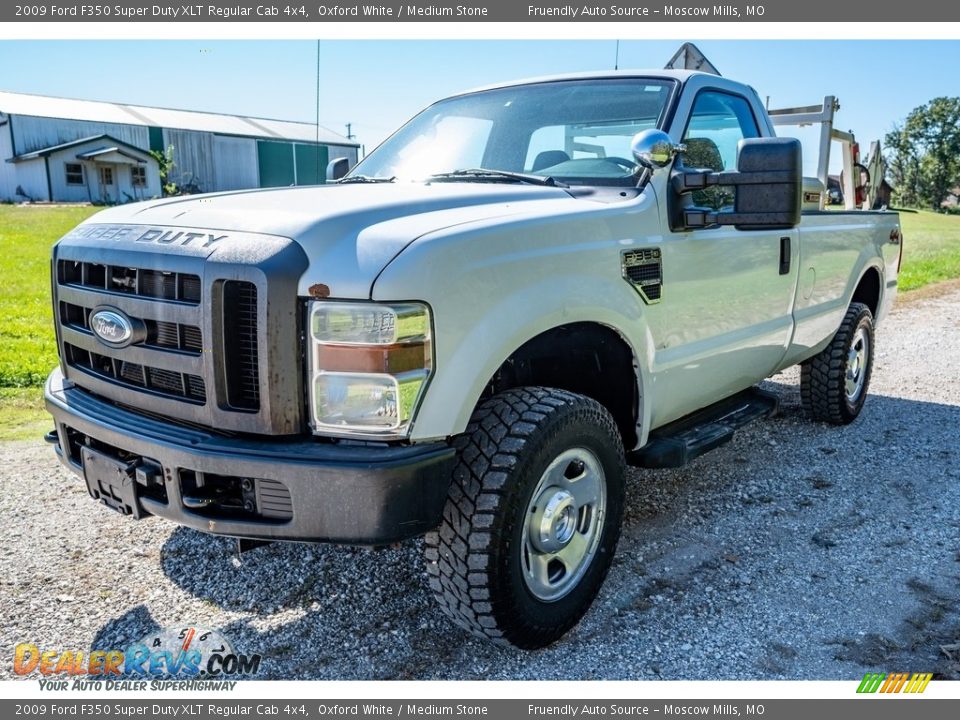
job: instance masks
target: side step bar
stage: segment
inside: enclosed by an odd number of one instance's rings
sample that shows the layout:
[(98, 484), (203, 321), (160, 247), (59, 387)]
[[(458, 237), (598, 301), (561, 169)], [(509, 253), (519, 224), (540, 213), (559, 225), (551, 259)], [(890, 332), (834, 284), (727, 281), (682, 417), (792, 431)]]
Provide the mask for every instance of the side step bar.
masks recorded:
[(685, 465), (697, 457), (730, 441), (736, 430), (757, 419), (775, 415), (779, 406), (778, 395), (755, 388), (750, 388), (653, 431), (645, 447), (627, 454), (627, 461), (630, 465), (647, 468), (677, 468)]

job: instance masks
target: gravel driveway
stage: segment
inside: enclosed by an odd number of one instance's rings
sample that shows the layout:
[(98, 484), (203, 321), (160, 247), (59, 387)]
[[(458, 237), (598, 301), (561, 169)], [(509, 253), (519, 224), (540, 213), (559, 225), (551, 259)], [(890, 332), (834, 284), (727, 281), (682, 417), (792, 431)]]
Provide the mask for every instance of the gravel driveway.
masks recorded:
[(435, 611), (421, 577), (418, 542), (383, 551), (322, 546), (271, 545), (237, 558), (233, 543), (153, 518), (135, 523), (91, 502), (81, 481), (59, 467), (50, 448), (39, 442), (0, 444), (0, 514), (4, 530), (0, 556), (0, 678), (12, 677), (12, 647), (25, 640), (56, 648), (120, 648), (159, 627), (191, 622), (222, 629), (239, 650), (263, 654), (262, 675), (272, 678), (369, 679), (453, 678), (536, 679), (859, 679), (865, 671), (930, 671), (960, 679), (960, 618), (960, 287), (900, 304), (879, 332), (871, 398), (857, 423), (841, 429), (807, 422), (799, 405), (798, 372), (791, 370), (765, 384), (783, 398), (781, 416), (746, 427), (730, 444), (677, 471), (630, 471), (624, 533), (612, 571), (591, 612), (563, 642), (534, 654), (504, 649), (470, 639)]

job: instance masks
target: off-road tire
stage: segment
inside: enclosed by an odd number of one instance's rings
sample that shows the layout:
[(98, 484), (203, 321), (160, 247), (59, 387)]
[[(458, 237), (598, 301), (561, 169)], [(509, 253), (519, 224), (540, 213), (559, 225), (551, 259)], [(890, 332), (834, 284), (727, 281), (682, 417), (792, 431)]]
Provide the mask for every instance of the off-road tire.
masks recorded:
[[(855, 420), (863, 408), (868, 392), (874, 356), (874, 329), (872, 313), (867, 305), (860, 303), (852, 303), (845, 314), (842, 324), (829, 345), (821, 352), (801, 365), (801, 400), (803, 408), (812, 419), (839, 425), (848, 424)], [(869, 342), (862, 389), (858, 397), (852, 401), (848, 398), (845, 388), (848, 355), (858, 332), (862, 327)]]
[[(426, 536), (424, 551), (429, 584), (442, 610), (452, 621), (479, 637), (528, 649), (544, 647), (557, 640), (578, 622), (594, 600), (608, 572), (619, 537), (623, 506), (625, 463), (621, 437), (610, 412), (592, 399), (565, 391), (538, 387), (526, 387), (503, 392), (482, 403), (475, 411), (464, 434), (455, 439), (458, 457), (441, 526)], [(562, 453), (573, 447), (589, 449), (600, 462), (606, 482), (606, 509), (597, 549), (578, 582), (563, 598), (543, 603), (529, 591), (522, 574), (520, 557), (528, 503), (547, 466)]]

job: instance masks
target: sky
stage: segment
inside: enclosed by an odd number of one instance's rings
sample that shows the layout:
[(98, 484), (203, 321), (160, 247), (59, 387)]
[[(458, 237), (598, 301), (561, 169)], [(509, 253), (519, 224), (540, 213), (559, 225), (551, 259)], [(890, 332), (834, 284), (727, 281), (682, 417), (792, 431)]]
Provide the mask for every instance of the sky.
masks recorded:
[[(451, 93), (496, 82), (564, 72), (613, 69), (617, 48), (613, 40), (565, 41), (478, 41), (324, 40), (313, 41), (13, 41), (0, 41), (0, 90), (316, 122), (344, 135), (347, 123), (368, 152), (394, 130), (426, 105)], [(771, 107), (819, 104), (827, 93), (840, 98), (837, 127), (854, 131), (865, 153), (871, 140), (879, 139), (915, 107), (941, 95), (960, 95), (960, 77), (954, 72), (960, 55), (960, 41), (802, 41), (692, 40), (724, 76), (752, 85)], [(679, 47), (680, 41), (623, 40), (619, 49), (619, 68), (661, 68)], [(807, 175), (815, 165), (814, 133), (807, 131), (798, 135), (804, 142)], [(840, 153), (834, 153), (834, 169)]]

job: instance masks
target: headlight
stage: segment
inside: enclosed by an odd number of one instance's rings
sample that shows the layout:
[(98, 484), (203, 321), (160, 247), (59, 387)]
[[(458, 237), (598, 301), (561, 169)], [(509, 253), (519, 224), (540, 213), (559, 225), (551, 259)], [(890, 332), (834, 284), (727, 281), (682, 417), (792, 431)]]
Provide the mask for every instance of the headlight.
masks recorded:
[(308, 305), (309, 351), (309, 399), (314, 433), (356, 436), (401, 437), (406, 435), (432, 368), (431, 323), (428, 307), (418, 303), (386, 304), (313, 301)]

